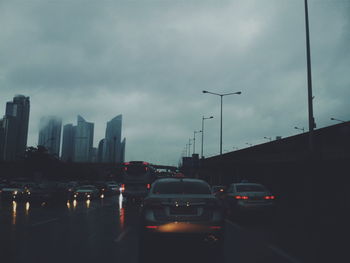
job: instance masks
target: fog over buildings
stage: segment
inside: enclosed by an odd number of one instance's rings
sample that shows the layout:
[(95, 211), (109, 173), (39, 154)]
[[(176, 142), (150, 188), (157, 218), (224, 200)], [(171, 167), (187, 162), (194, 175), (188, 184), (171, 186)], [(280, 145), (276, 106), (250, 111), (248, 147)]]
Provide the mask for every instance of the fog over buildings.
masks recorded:
[(60, 156), (61, 137), (62, 119), (58, 117), (54, 116), (45, 116), (40, 119), (40, 125), (39, 132), (38, 145), (44, 146), (48, 151), (48, 153), (52, 154), (58, 157)]

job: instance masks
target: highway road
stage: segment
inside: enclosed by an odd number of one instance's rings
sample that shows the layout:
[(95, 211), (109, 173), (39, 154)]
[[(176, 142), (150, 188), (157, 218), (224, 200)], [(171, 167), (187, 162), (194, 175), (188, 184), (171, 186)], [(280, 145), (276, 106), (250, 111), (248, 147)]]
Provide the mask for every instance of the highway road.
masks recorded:
[[(36, 204), (20, 202), (16, 203), (2, 203), (0, 207), (0, 262), (44, 263), (51, 262), (69, 263), (112, 262), (135, 263), (139, 261), (138, 254), (139, 249), (138, 238), (139, 207), (135, 205), (129, 205), (123, 208), (122, 196), (113, 196), (108, 198), (89, 201), (70, 202), (59, 206), (51, 206), (47, 204)], [(244, 224), (226, 220), (224, 249), (223, 254), (224, 262), (251, 263), (269, 263), (273, 262), (288, 263), (307, 262), (296, 258), (279, 246), (277, 236), (272, 229), (269, 222)], [(220, 259), (219, 255), (209, 255), (207, 247), (203, 244), (196, 243), (190, 239), (176, 240), (166, 239), (154, 245), (152, 262), (212, 262)]]

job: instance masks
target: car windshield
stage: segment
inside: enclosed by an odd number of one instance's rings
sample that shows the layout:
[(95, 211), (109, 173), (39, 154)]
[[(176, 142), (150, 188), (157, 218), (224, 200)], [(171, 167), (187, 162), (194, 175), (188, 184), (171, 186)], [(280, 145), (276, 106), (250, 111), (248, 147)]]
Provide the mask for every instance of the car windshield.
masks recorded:
[(261, 185), (251, 184), (248, 184), (244, 185), (236, 185), (236, 188), (237, 192), (264, 192), (267, 190)]
[(154, 186), (153, 193), (158, 194), (210, 194), (210, 189), (208, 185), (204, 183), (200, 182), (186, 182), (182, 181), (178, 180), (180, 181), (164, 182), (159, 182)]

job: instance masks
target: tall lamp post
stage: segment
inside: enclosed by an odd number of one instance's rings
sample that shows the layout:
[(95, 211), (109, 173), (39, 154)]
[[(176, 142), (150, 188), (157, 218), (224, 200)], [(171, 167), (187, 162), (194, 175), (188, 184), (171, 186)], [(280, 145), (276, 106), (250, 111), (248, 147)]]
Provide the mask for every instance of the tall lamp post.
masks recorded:
[(193, 154), (195, 154), (195, 139), (196, 133), (200, 133), (203, 131), (201, 130), (199, 131), (194, 131), (193, 145)]
[(309, 27), (308, 8), (308, 4), (307, 0), (304, 0), (305, 10), (305, 21), (306, 41), (307, 69), (308, 91), (308, 105), (309, 133), (309, 149), (312, 153), (314, 146), (313, 132), (315, 127), (315, 122), (313, 114), (313, 106), (312, 85), (311, 63), (310, 46)]
[(187, 145), (188, 145), (188, 157), (190, 157), (190, 152), (191, 154), (190, 147), (192, 145), (191, 142), (191, 138), (190, 137), (189, 142)]
[(201, 158), (204, 158), (203, 153), (204, 135), (204, 120), (206, 120), (214, 118), (213, 116), (207, 117), (202, 116), (202, 132), (201, 147)]
[(223, 98), (224, 96), (233, 95), (240, 95), (241, 93), (241, 91), (237, 92), (221, 94), (207, 91), (205, 90), (204, 90), (201, 92), (219, 96), (220, 96), (221, 101), (220, 120), (220, 155), (222, 155), (222, 119), (223, 113), (222, 109), (223, 105)]

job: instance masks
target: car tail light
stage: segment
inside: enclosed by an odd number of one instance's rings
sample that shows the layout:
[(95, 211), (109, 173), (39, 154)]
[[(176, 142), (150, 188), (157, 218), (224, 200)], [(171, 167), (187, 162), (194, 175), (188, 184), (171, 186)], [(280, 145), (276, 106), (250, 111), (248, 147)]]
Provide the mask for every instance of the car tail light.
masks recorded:
[(271, 200), (275, 199), (275, 196), (271, 195), (272, 196), (265, 196), (264, 199), (267, 200)]
[(152, 226), (145, 226), (145, 228), (150, 229), (157, 229), (158, 227), (159, 226), (155, 226), (151, 225)]
[(120, 188), (120, 191), (123, 192), (125, 191), (125, 184), (122, 184)]
[(151, 185), (152, 184), (147, 184), (147, 189), (150, 189)]
[(247, 196), (241, 196), (237, 195), (236, 197), (235, 195), (235, 199), (239, 200), (243, 199), (241, 200), (247, 200), (250, 198)]
[(125, 172), (126, 171), (128, 170), (128, 167), (125, 167), (123, 168)]

